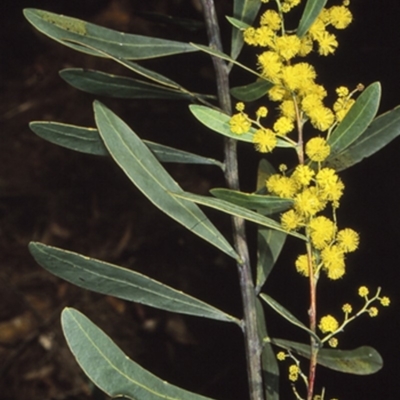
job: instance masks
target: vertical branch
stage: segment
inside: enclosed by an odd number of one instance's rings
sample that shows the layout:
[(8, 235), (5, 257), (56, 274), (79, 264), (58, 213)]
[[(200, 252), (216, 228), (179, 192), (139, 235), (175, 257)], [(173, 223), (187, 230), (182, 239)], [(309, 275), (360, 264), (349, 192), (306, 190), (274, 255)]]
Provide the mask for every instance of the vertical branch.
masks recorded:
[[(245, 224), (243, 219), (235, 217), (232, 218), (234, 244), (237, 252), (240, 256), (240, 260), (237, 265), (239, 274), (241, 291), (243, 306), (243, 322), (250, 398), (252, 400), (260, 400), (264, 399), (263, 390), (261, 360), (261, 353), (262, 349), (257, 327), (256, 304), (256, 298), (245, 231)], [(232, 111), (232, 107), (229, 90), (229, 69), (226, 62), (216, 57), (212, 57), (213, 64), (215, 68), (219, 103), (222, 110), (230, 115)], [(238, 190), (239, 186), (237, 152), (237, 141), (226, 137), (224, 144), (225, 172), (225, 177), (228, 187), (232, 189)], [(217, 17), (214, 5), (214, 0), (201, 0), (209, 41), (210, 47), (217, 50), (222, 51), (221, 39)]]

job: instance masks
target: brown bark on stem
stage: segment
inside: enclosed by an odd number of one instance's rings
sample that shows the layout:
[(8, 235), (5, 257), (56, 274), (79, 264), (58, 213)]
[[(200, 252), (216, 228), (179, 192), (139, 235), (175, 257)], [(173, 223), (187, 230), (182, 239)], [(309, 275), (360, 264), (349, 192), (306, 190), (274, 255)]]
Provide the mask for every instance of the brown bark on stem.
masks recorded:
[[(257, 327), (256, 304), (256, 297), (250, 262), (248, 249), (245, 232), (245, 224), (242, 218), (232, 217), (234, 246), (240, 258), (237, 264), (240, 282), (241, 292), (243, 304), (243, 327), (245, 343), (250, 399), (253, 400), (264, 400), (264, 395), (262, 379), (261, 356), (262, 349)], [(228, 114), (231, 114), (232, 110), (229, 88), (229, 68), (225, 61), (216, 57), (212, 57), (216, 76), (219, 104), (222, 110)], [(239, 190), (239, 186), (237, 152), (237, 141), (226, 137), (224, 145), (225, 171), (225, 177), (228, 187), (232, 189)], [(213, 0), (201, 0), (209, 41), (209, 47), (222, 51), (222, 47), (218, 22)]]

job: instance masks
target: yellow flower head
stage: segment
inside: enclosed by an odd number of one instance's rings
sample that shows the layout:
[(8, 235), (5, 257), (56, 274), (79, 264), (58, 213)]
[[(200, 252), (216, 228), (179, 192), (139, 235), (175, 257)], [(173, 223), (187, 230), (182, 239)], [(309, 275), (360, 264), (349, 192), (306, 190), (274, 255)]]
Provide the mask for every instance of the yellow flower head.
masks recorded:
[(321, 162), (323, 161), (329, 156), (330, 152), (330, 147), (327, 143), (325, 139), (321, 137), (314, 137), (307, 142), (305, 149), (305, 151), (308, 157), (313, 161), (317, 162)]
[(358, 291), (359, 296), (362, 297), (367, 297), (369, 293), (369, 289), (365, 286), (361, 286)]
[(290, 132), (294, 129), (294, 124), (292, 120), (284, 116), (280, 116), (274, 124), (273, 128), (277, 135), (283, 136)]
[(349, 92), (349, 89), (348, 88), (344, 86), (341, 86), (336, 89), (336, 93), (338, 94), (338, 97), (344, 97), (348, 96)]
[(286, 117), (292, 121), (295, 121), (296, 117), (296, 110), (294, 102), (291, 98), (290, 100), (283, 100), (279, 106), (280, 112), (281, 110), (281, 115)]
[(260, 26), (262, 27), (256, 29), (255, 34), (255, 40), (256, 44), (262, 47), (273, 46), (275, 37), (276, 35), (274, 31), (268, 27), (266, 26)]
[(376, 317), (378, 314), (378, 309), (375, 307), (370, 307), (368, 310), (368, 312), (371, 318), (372, 317)]
[(285, 352), (281, 351), (282, 352), (278, 352), (276, 357), (277, 357), (278, 360), (281, 361), (285, 360), (286, 356)]
[(300, 47), (298, 53), (299, 56), (304, 57), (308, 55), (313, 49), (313, 43), (311, 39), (308, 35), (307, 35), (303, 37), (300, 42)]
[(300, 370), (298, 366), (295, 364), (294, 364), (289, 367), (289, 380), (291, 380), (293, 382), (297, 381)]
[(333, 241), (336, 230), (336, 226), (332, 221), (327, 218), (323, 216), (319, 216), (314, 218), (310, 221), (308, 226), (310, 232), (311, 240), (315, 248), (321, 250)]
[(251, 123), (246, 113), (238, 113), (231, 116), (229, 123), (231, 132), (238, 134), (242, 134), (246, 133), (250, 130), (251, 126)]
[(316, 174), (316, 182), (318, 187), (318, 191), (321, 198), (327, 201), (332, 201), (335, 207), (338, 207), (338, 203), (343, 193), (344, 185), (334, 170), (330, 168), (323, 168)]
[(315, 84), (314, 80), (316, 77), (316, 73), (314, 67), (307, 63), (302, 62), (293, 65), (289, 65), (282, 68), (282, 74), (281, 78), (287, 88), (291, 91), (295, 91), (299, 89), (305, 91), (309, 87)]
[(287, 61), (291, 59), (297, 55), (300, 49), (301, 42), (297, 35), (285, 35), (276, 38), (275, 43), (275, 50), (281, 57)]
[(345, 229), (339, 231), (336, 239), (339, 247), (345, 252), (351, 252), (355, 251), (358, 247), (359, 243), (359, 237), (358, 233), (353, 230), (349, 228), (345, 228)]
[(300, 4), (301, 0), (284, 0), (282, 4), (283, 12), (289, 12), (291, 9), (299, 4)]
[(258, 61), (260, 65), (262, 75), (266, 77), (269, 80), (273, 82), (279, 82), (281, 72), (283, 65), (279, 55), (275, 52), (271, 51), (265, 51), (258, 56)]
[(266, 117), (268, 113), (268, 109), (266, 107), (262, 106), (257, 109), (256, 114), (257, 118), (264, 118)]
[(342, 309), (345, 314), (350, 314), (352, 311), (352, 306), (348, 303), (347, 303), (343, 305)]
[(326, 31), (326, 25), (322, 19), (318, 17), (309, 29), (308, 33), (310, 37), (314, 40), (318, 40)]
[(333, 108), (334, 109), (336, 116), (336, 121), (341, 122), (355, 103), (355, 99), (348, 99), (340, 98), (334, 103)]
[(332, 111), (328, 107), (324, 107), (321, 103), (321, 106), (311, 109), (306, 113), (310, 118), (311, 124), (317, 129), (323, 132), (330, 128), (335, 121), (335, 117)]
[(330, 54), (333, 54), (338, 46), (338, 42), (335, 35), (325, 31), (325, 32), (321, 33), (317, 40), (319, 46), (318, 51), (319, 55), (326, 56)]
[(311, 217), (315, 215), (324, 209), (326, 205), (326, 201), (324, 201), (319, 197), (315, 187), (309, 187), (304, 190), (296, 195), (294, 199), (295, 203), (294, 205), (297, 212), (301, 215), (307, 217)]
[(250, 28), (245, 29), (243, 33), (243, 39), (246, 44), (250, 45), (255, 46), (259, 43), (257, 43), (256, 33), (256, 29), (252, 27), (248, 27)]
[(321, 259), (323, 263), (323, 267), (327, 274), (328, 278), (333, 280), (340, 279), (344, 275), (345, 271), (345, 263), (344, 254), (342, 250), (336, 245), (332, 245), (332, 246), (324, 248), (321, 252)]
[(329, 11), (330, 23), (337, 29), (344, 29), (352, 22), (352, 18), (353, 18), (352, 14), (347, 7), (343, 6), (334, 6), (329, 9)]
[(301, 102), (301, 106), (302, 110), (308, 114), (308, 113), (312, 113), (312, 110), (323, 107), (322, 99), (321, 98), (318, 94), (312, 93), (304, 96)]
[(236, 103), (235, 109), (240, 112), (244, 111), (245, 107), (245, 104), (243, 102), (240, 102)]
[(289, 177), (277, 174), (273, 174), (266, 182), (266, 186), (269, 192), (283, 198), (293, 198), (298, 190), (299, 186), (295, 180)]
[[(309, 277), (310, 267), (309, 269), (308, 257), (305, 253), (304, 255), (299, 255), (296, 260), (295, 262), (295, 266), (298, 273), (306, 277)], [(312, 263), (313, 271), (317, 270), (316, 269), (316, 264), (315, 266), (316, 261), (314, 255), (312, 258)]]
[(328, 343), (332, 348), (336, 348), (338, 345), (338, 339), (336, 338), (333, 338), (329, 339)]
[(302, 217), (293, 210), (289, 210), (281, 215), (281, 224), (283, 228), (284, 229), (288, 231), (292, 231), (296, 230), (304, 224), (304, 221)]
[(304, 186), (308, 186), (313, 178), (315, 174), (314, 170), (313, 170), (308, 166), (303, 164), (299, 164), (295, 169), (292, 175), (292, 178), (296, 180), (300, 185)]
[(277, 139), (275, 134), (272, 130), (268, 129), (258, 129), (255, 133), (253, 137), (253, 143), (255, 144), (256, 150), (262, 153), (265, 153), (270, 152), (275, 148), (277, 143)]
[(334, 332), (339, 328), (339, 324), (337, 320), (332, 316), (331, 315), (327, 315), (323, 317), (322, 317), (318, 326), (322, 333), (330, 333)]
[(276, 31), (280, 29), (282, 21), (280, 15), (274, 10), (266, 10), (262, 15), (260, 20), (260, 24), (268, 26), (271, 30)]
[(282, 86), (280, 85), (274, 85), (268, 92), (268, 96), (271, 101), (281, 101), (285, 98), (288, 97), (289, 92)]
[(386, 307), (390, 305), (390, 301), (389, 297), (385, 296), (381, 298), (380, 297), (380, 301), (381, 305)]

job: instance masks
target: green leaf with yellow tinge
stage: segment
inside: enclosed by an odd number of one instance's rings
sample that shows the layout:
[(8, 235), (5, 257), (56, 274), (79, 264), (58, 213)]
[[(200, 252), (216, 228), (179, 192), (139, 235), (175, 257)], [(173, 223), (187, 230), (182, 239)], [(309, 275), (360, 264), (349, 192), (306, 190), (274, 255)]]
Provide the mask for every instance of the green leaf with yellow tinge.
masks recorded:
[[(137, 60), (154, 58), (196, 51), (194, 47), (186, 43), (120, 32), (74, 18), (56, 14), (47, 11), (36, 9), (28, 8), (24, 10), (24, 16), (37, 30), (56, 41), (75, 50), (96, 56), (103, 56), (98, 52), (89, 48), (92, 47), (97, 48), (111, 54), (115, 57), (131, 60)], [(82, 47), (79, 43), (86, 45)]]
[(168, 383), (143, 368), (132, 360), (98, 327), (83, 314), (72, 308), (65, 308), (62, 313), (61, 318), (62, 329), (69, 347), (80, 367), (90, 380), (99, 388), (109, 396), (115, 398), (126, 398), (138, 400), (210, 400), (209, 398), (193, 393)]

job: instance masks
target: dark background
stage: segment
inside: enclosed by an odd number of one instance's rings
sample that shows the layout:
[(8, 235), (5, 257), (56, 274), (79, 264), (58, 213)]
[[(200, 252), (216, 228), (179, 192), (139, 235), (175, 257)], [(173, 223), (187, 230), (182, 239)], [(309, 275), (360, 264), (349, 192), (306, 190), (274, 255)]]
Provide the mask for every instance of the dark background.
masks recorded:
[[(178, 316), (84, 291), (54, 278), (35, 264), (27, 250), (28, 241), (36, 240), (138, 270), (217, 306), (240, 317), (240, 299), (235, 268), (231, 261), (171, 221), (147, 202), (110, 160), (81, 154), (57, 147), (36, 137), (27, 127), (30, 120), (51, 120), (93, 127), (91, 105), (94, 97), (71, 88), (58, 77), (58, 70), (67, 67), (84, 67), (128, 75), (126, 71), (112, 63), (76, 53), (39, 35), (22, 17), (23, 7), (40, 8), (73, 16), (123, 31), (200, 43), (206, 43), (204, 30), (187, 30), (149, 20), (142, 12), (154, 12), (201, 20), (196, 0), (149, 0), (11, 1), (2, 2), (0, 34), (0, 371), (0, 399), (93, 399), (98, 396), (80, 371), (65, 344), (59, 325), (59, 315), (64, 305), (73, 306), (85, 313), (117, 342), (127, 354), (164, 379), (210, 397), (233, 400), (248, 398), (241, 334), (236, 328), (216, 322)], [(389, 308), (381, 309), (378, 318), (361, 317), (339, 338), (342, 349), (370, 345), (379, 350), (386, 364), (378, 374), (366, 377), (344, 375), (319, 368), (317, 384), (327, 388), (328, 398), (353, 399), (399, 399), (398, 370), (399, 280), (397, 248), (399, 235), (398, 170), (399, 141), (395, 141), (382, 151), (343, 173), (346, 190), (338, 218), (361, 233), (361, 249), (348, 257), (348, 272), (342, 281), (322, 282), (320, 287), (321, 313), (337, 313), (344, 302), (357, 303), (356, 290), (362, 284), (373, 289), (380, 285), (393, 302)], [(317, 59), (319, 80), (331, 88), (344, 84), (353, 87), (360, 82), (367, 85), (379, 79), (383, 90), (380, 114), (400, 104), (400, 48), (399, 33), (400, 7), (396, 1), (351, 0), (351, 8), (355, 19), (351, 26), (339, 34), (340, 47), (334, 57)], [(192, 121), (185, 102), (129, 101), (99, 98), (144, 138), (222, 159), (222, 140)], [(302, 319), (306, 321), (306, 282), (293, 274), (291, 269), (297, 253), (297, 243), (288, 240), (284, 255), (267, 284), (267, 290)], [(214, 93), (212, 65), (206, 56), (193, 54), (143, 63), (196, 90)], [(222, 174), (210, 167), (187, 167), (172, 165), (167, 168), (186, 190), (205, 195), (211, 187), (224, 185)], [(250, 147), (241, 146), (242, 186), (244, 190), (253, 191), (258, 157)], [(299, 341), (299, 336), (284, 322), (269, 313), (271, 334)], [(229, 31), (223, 15), (231, 13), (229, 0), (216, 0), (224, 35)], [(229, 220), (209, 211), (210, 218), (229, 236)], [(248, 76), (235, 72), (231, 78), (236, 85), (249, 82)], [(247, 50), (242, 61), (251, 64), (255, 56)], [(283, 399), (292, 397), (283, 378)], [(249, 228), (249, 238), (254, 241), (254, 229)]]

